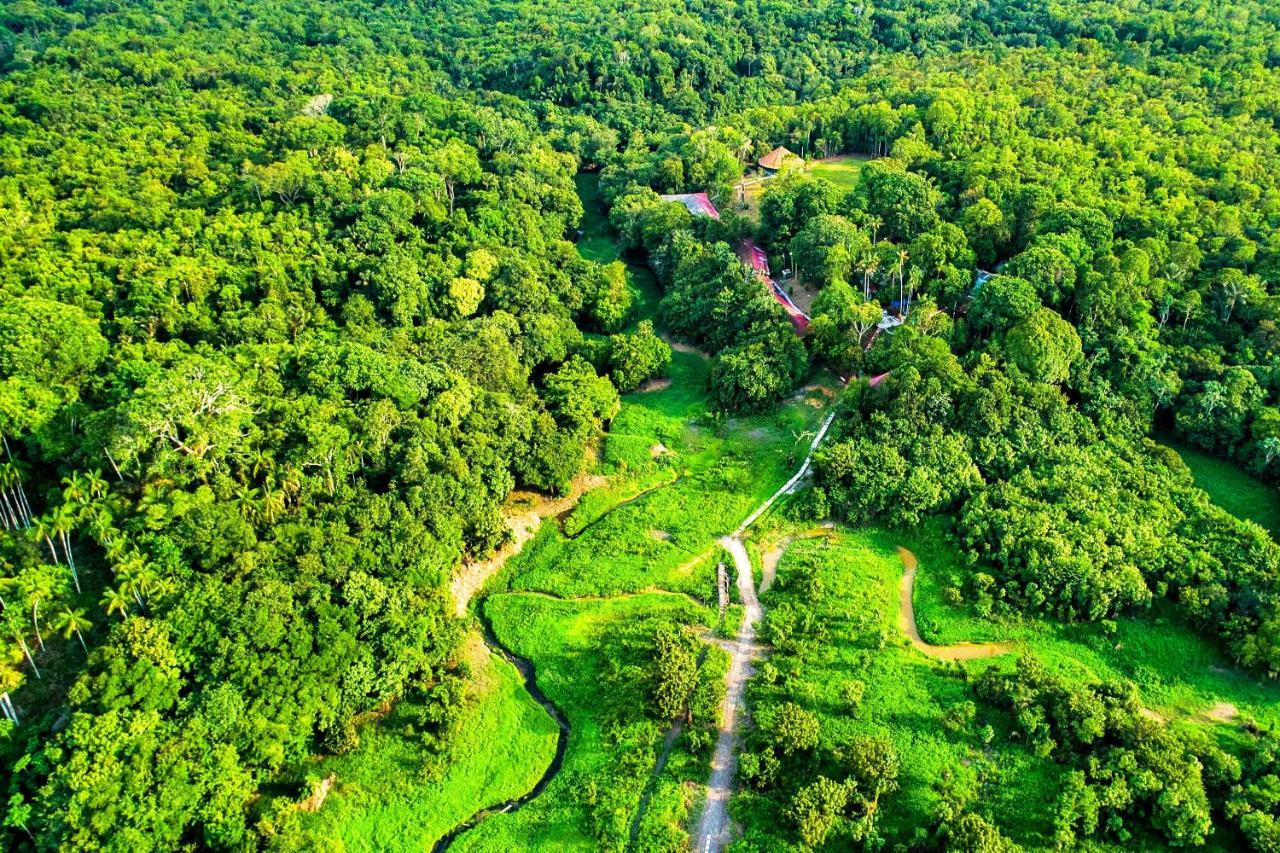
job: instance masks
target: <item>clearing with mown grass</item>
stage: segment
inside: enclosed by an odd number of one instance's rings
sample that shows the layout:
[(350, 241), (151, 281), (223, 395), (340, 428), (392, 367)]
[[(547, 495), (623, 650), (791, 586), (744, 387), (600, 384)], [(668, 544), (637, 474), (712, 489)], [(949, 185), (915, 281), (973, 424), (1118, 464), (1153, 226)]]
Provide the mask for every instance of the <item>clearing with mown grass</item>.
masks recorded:
[[(1065, 770), (1024, 747), (1007, 718), (977, 702), (969, 686), (974, 676), (992, 667), (1004, 672), (1017, 664), (1017, 656), (949, 663), (933, 661), (914, 648), (898, 622), (898, 591), (904, 568), (897, 549), (907, 542), (920, 559), (915, 601), (925, 639), (937, 644), (996, 639), (1016, 642), (1020, 651), (1035, 655), (1050, 670), (1087, 685), (1121, 677), (1136, 684), (1150, 719), (1184, 730), (1197, 729), (1226, 748), (1237, 748), (1249, 738), (1245, 726), (1280, 726), (1280, 686), (1259, 682), (1223, 659), (1219, 651), (1161, 606), (1144, 616), (1117, 620), (1114, 630), (1104, 625), (1066, 625), (1035, 620), (980, 618), (968, 607), (944, 602), (944, 589), (963, 568), (938, 519), (918, 528), (901, 531), (837, 528), (833, 536), (793, 540), (782, 555), (774, 584), (761, 598), (766, 610), (763, 637), (774, 650), (751, 685), (752, 714), (767, 717), (783, 703), (794, 703), (817, 717), (823, 744), (837, 753), (863, 737), (885, 737), (899, 758), (898, 789), (879, 803), (880, 831), (888, 843), (911, 843), (918, 827), (930, 825), (942, 799), (941, 781), (977, 801), (1015, 842), (1032, 849), (1052, 848), (1052, 810)], [(748, 756), (749, 770), (732, 806), (744, 832), (735, 850), (772, 850), (788, 844), (791, 830), (777, 820), (785, 806), (752, 781), (760, 762)], [(829, 850), (852, 841), (853, 821), (828, 839)], [(1238, 839), (1224, 830), (1211, 838), (1210, 847), (1230, 850)], [(840, 770), (818, 763), (807, 773), (836, 775)], [(758, 735), (745, 749), (758, 754), (762, 741)]]
[(816, 177), (823, 178), (844, 189), (851, 189), (857, 186), (862, 167), (872, 158), (858, 155), (844, 155), (820, 159), (811, 162), (808, 171)]

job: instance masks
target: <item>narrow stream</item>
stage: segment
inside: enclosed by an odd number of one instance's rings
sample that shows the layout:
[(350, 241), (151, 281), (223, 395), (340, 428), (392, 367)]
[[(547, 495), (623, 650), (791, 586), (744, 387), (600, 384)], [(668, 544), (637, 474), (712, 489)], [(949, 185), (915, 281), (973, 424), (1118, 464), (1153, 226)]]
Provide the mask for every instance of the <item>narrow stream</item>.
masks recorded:
[(490, 650), (510, 662), (521, 674), (526, 690), (541, 705), (557, 724), (558, 734), (555, 753), (552, 760), (540, 778), (530, 790), (521, 796), (496, 805), (483, 808), (438, 840), (432, 848), (433, 853), (441, 853), (449, 848), (458, 837), (474, 828), (491, 815), (514, 812), (539, 796), (561, 769), (567, 749), (570, 727), (567, 719), (555, 704), (542, 692), (536, 681), (536, 668), (532, 661), (517, 655), (499, 641), (488, 618), (483, 600), (476, 609), (483, 627), (483, 640)]

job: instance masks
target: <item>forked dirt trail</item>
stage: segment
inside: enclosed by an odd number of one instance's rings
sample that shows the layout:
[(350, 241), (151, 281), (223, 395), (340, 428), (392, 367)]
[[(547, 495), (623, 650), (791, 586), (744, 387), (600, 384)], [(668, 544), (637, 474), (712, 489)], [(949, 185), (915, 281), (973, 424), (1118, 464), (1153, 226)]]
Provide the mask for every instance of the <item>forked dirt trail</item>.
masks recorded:
[(727, 676), (727, 688), (721, 711), (721, 719), (705, 800), (693, 849), (699, 853), (724, 850), (730, 840), (731, 826), (727, 808), (737, 767), (737, 752), (741, 719), (745, 714), (744, 692), (747, 681), (755, 672), (753, 662), (760, 650), (756, 642), (756, 625), (763, 614), (754, 587), (750, 558), (741, 539), (736, 535), (719, 540), (733, 557), (737, 573), (737, 587), (744, 606), (744, 616), (736, 637), (722, 646), (729, 652), (731, 661)]
[(918, 568), (917, 558), (909, 549), (899, 546), (897, 551), (904, 565), (904, 571), (900, 584), (899, 626), (908, 637), (915, 648), (924, 654), (935, 659), (951, 661), (980, 659), (1008, 653), (1014, 650), (1014, 643), (963, 643), (941, 646), (930, 645), (920, 637), (914, 614), (913, 595), (914, 583)]
[(753, 661), (761, 652), (756, 640), (756, 626), (763, 614), (756, 592), (751, 562), (743, 541), (743, 535), (778, 499), (797, 486), (809, 470), (813, 454), (828, 430), (835, 416), (834, 410), (824, 419), (799, 470), (769, 498), (752, 512), (733, 534), (720, 540), (733, 559), (736, 569), (738, 594), (744, 606), (744, 616), (736, 637), (723, 645), (730, 655), (726, 694), (721, 709), (721, 718), (705, 800), (691, 848), (697, 853), (711, 853), (723, 850), (729, 842), (732, 829), (728, 809), (737, 767), (737, 751), (740, 739), (740, 727), (746, 716), (744, 697), (746, 683), (754, 672)]

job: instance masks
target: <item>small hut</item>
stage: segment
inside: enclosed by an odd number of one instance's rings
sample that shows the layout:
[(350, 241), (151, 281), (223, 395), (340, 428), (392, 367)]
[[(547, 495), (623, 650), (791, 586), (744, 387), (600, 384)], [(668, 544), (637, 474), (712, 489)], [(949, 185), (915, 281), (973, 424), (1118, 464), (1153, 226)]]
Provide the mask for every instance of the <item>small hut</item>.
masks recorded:
[(766, 176), (775, 175), (787, 162), (800, 161), (800, 157), (783, 146), (779, 146), (758, 159), (758, 164)]

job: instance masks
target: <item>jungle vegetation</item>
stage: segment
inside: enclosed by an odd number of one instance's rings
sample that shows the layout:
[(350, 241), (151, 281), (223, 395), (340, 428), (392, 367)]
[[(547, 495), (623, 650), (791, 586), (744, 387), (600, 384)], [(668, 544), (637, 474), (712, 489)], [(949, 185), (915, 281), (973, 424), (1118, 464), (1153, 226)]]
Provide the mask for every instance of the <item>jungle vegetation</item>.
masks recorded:
[[(811, 416), (796, 414), (795, 392), (821, 370), (850, 379), (811, 485), (786, 509), (798, 523), (832, 516), (848, 527), (939, 525), (959, 560), (948, 603), (995, 625), (1036, 619), (1092, 631), (1159, 612), (1209, 638), (1226, 663), (1261, 685), (1280, 677), (1280, 544), (1230, 499), (1212, 501), (1165, 437), (1209, 455), (1273, 495), (1280, 474), (1280, 10), (1261, 0), (1156, 4), (887, 0), (880, 4), (770, 0), (544, 3), (511, 0), (134, 2), (22, 1), (0, 8), (0, 752), (4, 845), (17, 849), (306, 848), (297, 785), (317, 755), (352, 755), (363, 723), (390, 707), (421, 761), (445, 763), (475, 668), (446, 584), (461, 560), (487, 555), (508, 536), (502, 510), (514, 489), (563, 494), (588, 467), (660, 475), (649, 447), (674, 435), (702, 473), (653, 503), (689, 525), (674, 541), (704, 548), (778, 483)], [(1061, 780), (1053, 829), (1030, 829), (945, 787), (914, 846), (982, 850), (1078, 844), (1280, 844), (1276, 734), (1262, 726), (1211, 742), (1155, 725), (1125, 679), (1066, 680), (1031, 656), (998, 672), (954, 674), (939, 696), (966, 693), (958, 729), (980, 716)], [(671, 717), (697, 718), (677, 772), (692, 777), (705, 753), (715, 691), (700, 694), (697, 712), (671, 699), (653, 655), (666, 647), (683, 678), (714, 595), (709, 562), (682, 576), (685, 561), (650, 538), (621, 561), (546, 538), (504, 583), (494, 617), (513, 644), (561, 668), (561, 693), (577, 719), (594, 721), (587, 684), (603, 670), (613, 698), (596, 709), (617, 739), (577, 756), (545, 807), (590, 819), (569, 834), (620, 848), (638, 788), (600, 788), (607, 750), (654, 743)], [(838, 738), (815, 707), (823, 655), (814, 620), (849, 613), (848, 574), (812, 560), (783, 585), (767, 629), (786, 662), (757, 695), (759, 724), (745, 757), (747, 842), (807, 847), (878, 841), (891, 832), (902, 745), (888, 725)], [(662, 600), (617, 640), (618, 661), (565, 637), (518, 635), (516, 615), (570, 619), (530, 594), (637, 594), (654, 586), (695, 598), (676, 607)], [(858, 154), (868, 160), (838, 184), (800, 167), (768, 180), (754, 215), (737, 208), (735, 187), (759, 156), (781, 144), (807, 159)], [(734, 252), (748, 236), (816, 295), (804, 338)], [(685, 384), (642, 417), (620, 400), (666, 372)], [(713, 221), (658, 196), (707, 191), (723, 215)], [(610, 214), (583, 222), (582, 172)], [(848, 633), (872, 655), (884, 646), (869, 622)], [(680, 848), (680, 818), (645, 833)], [(886, 311), (906, 317), (893, 332), (876, 328)], [(658, 797), (684, 815), (674, 781)], [(673, 354), (662, 334), (707, 354)]]

